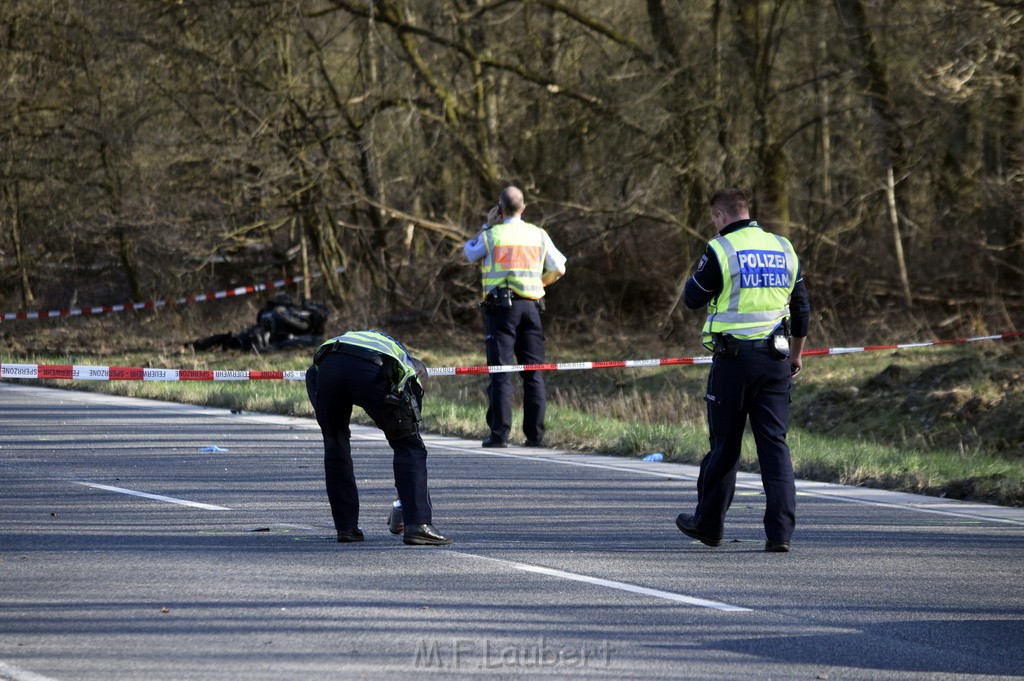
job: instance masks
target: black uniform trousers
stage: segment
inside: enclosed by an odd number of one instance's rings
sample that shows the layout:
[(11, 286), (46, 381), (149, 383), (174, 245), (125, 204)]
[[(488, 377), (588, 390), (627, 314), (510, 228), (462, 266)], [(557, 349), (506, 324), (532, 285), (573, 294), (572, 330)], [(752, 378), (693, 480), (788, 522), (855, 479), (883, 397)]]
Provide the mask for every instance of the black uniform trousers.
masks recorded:
[[(545, 348), (541, 318), (537, 301), (518, 298), (513, 298), (511, 308), (504, 308), (498, 305), (485, 305), (486, 360), (488, 365), (538, 364), (544, 362)], [(493, 373), (487, 390), (489, 403), (486, 417), (492, 439), (507, 442), (512, 426), (512, 376), (508, 373)], [(544, 378), (541, 371), (523, 371), (521, 375), (523, 383), (523, 431), (528, 440), (539, 443), (543, 440), (546, 403)]]
[(722, 538), (726, 513), (733, 500), (744, 432), (748, 416), (755, 441), (761, 476), (766, 496), (766, 508), (763, 521), (768, 541), (789, 541), (794, 530), (796, 501), (794, 472), (786, 439), (789, 419), (791, 380), (789, 362), (773, 358), (765, 346), (753, 343), (740, 343), (736, 356), (715, 355), (708, 378), (706, 399), (711, 449), (701, 462), (698, 483), (698, 497), (695, 523), (702, 534)]
[[(384, 357), (383, 367), (360, 357), (338, 353), (325, 355), (318, 370), (311, 366), (306, 375), (307, 390), (323, 435), (325, 482), (333, 519), (338, 532), (351, 531), (358, 527), (359, 501), (350, 444), (350, 420), (353, 406), (360, 406), (380, 428), (385, 397), (390, 391), (390, 358)], [(402, 507), (406, 525), (432, 524), (432, 510), (427, 481), (427, 451), (419, 432), (405, 437), (387, 440), (394, 453), (393, 464), (395, 484)]]

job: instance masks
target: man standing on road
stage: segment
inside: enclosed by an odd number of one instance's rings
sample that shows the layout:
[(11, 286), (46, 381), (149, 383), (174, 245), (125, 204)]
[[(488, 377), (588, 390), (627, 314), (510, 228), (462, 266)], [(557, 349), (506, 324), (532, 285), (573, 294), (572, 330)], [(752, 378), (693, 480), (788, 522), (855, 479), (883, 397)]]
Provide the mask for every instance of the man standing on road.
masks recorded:
[(393, 465), (396, 488), (404, 517), (404, 530), (392, 524), (392, 532), (403, 531), (403, 542), (410, 545), (447, 545), (453, 540), (440, 534), (432, 525), (432, 508), (427, 483), (426, 449), (418, 430), (426, 369), (422, 362), (412, 357), (398, 341), (378, 331), (351, 331), (323, 343), (314, 354), (313, 364), (306, 372), (307, 392), (323, 435), (325, 451), (324, 463), (326, 487), (339, 543), (364, 541), (364, 533), (358, 526), (359, 500), (351, 453), (349, 424), (353, 406), (360, 406), (384, 433), (394, 453)]
[(788, 239), (769, 233), (750, 218), (747, 198), (739, 189), (716, 190), (710, 201), (712, 222), (719, 235), (708, 243), (705, 252), (684, 289), (684, 304), (692, 310), (707, 306), (708, 314), (703, 329), (703, 344), (714, 354), (705, 397), (710, 435), (710, 450), (700, 464), (695, 514), (677, 516), (676, 525), (685, 534), (715, 548), (722, 543), (726, 513), (733, 499), (744, 431), (749, 417), (757, 448), (757, 454), (766, 497), (766, 509), (763, 520), (767, 538), (765, 549), (770, 552), (788, 552), (795, 525), (795, 480), (786, 436), (788, 428), (791, 378), (801, 372), (803, 350), (809, 324), (810, 304), (795, 251)]
[[(566, 258), (555, 246), (545, 230), (522, 220), (525, 204), (522, 190), (510, 185), (504, 189), (496, 206), (488, 212), (487, 221), (477, 236), (465, 244), (464, 252), (470, 263), (480, 260), (484, 301), (486, 359), (489, 366), (544, 363), (545, 349), (540, 312), (543, 306), (544, 288), (565, 274)], [(512, 421), (512, 390), (511, 375), (507, 373), (492, 373), (488, 390), (489, 405), (486, 418), (490, 433), (482, 443), (482, 447), (507, 447)], [(523, 426), (527, 446), (538, 447), (543, 445), (546, 398), (543, 374), (538, 371), (526, 371), (522, 374), (524, 407)]]

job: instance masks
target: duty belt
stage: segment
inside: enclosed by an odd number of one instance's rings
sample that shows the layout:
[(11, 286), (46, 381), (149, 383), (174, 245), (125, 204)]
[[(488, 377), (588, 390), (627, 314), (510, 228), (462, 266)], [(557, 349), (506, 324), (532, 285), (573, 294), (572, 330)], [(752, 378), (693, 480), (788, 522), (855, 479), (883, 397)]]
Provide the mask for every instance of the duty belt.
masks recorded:
[(772, 343), (772, 337), (770, 336), (765, 338), (748, 340), (742, 339), (737, 339), (728, 335), (721, 335), (721, 341), (725, 347), (737, 346), (754, 347), (754, 348), (767, 347)]
[(751, 349), (765, 348), (774, 359), (781, 360), (789, 357), (790, 353), (788, 338), (784, 335), (774, 334), (765, 338), (748, 340), (735, 338), (730, 335), (715, 333), (713, 337), (712, 350), (716, 356), (736, 357), (746, 348)]
[(507, 309), (511, 307), (513, 300), (524, 300), (534, 302), (543, 312), (544, 308), (543, 298), (534, 299), (523, 296), (517, 293), (511, 289), (503, 286), (496, 286), (487, 293), (484, 301), (479, 305), (483, 308), (488, 309), (503, 308)]
[(341, 342), (333, 344), (328, 352), (338, 352), (342, 354), (349, 354), (360, 359), (365, 359), (379, 367), (383, 366), (384, 361), (381, 357), (381, 353), (376, 350), (372, 350), (367, 347), (360, 347), (357, 345), (351, 345)]

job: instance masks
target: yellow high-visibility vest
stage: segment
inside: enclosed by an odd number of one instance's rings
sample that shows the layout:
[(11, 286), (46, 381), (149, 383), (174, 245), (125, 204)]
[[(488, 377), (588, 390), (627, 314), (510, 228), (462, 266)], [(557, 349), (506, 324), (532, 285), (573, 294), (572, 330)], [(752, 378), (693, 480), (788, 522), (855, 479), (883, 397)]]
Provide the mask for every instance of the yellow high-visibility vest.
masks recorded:
[(545, 295), (542, 278), (546, 254), (544, 230), (529, 223), (517, 220), (509, 223), (498, 224), (484, 230), (482, 234), (487, 252), (481, 266), (481, 277), (484, 297), (498, 286), (505, 286), (523, 298), (538, 299)]
[(798, 259), (791, 243), (786, 238), (766, 232), (756, 223), (711, 240), (708, 245), (717, 258), (722, 272), (723, 288), (708, 304), (708, 315), (703, 330), (703, 341), (706, 347), (711, 347), (713, 333), (728, 334), (739, 339), (748, 340), (766, 338), (789, 316), (789, 300), (796, 282)]
[(416, 377), (416, 371), (411, 357), (404, 347), (383, 333), (371, 331), (351, 331), (324, 342), (320, 347), (335, 343), (341, 343), (371, 350), (393, 358), (397, 361), (401, 372), (397, 388), (400, 393), (409, 380)]

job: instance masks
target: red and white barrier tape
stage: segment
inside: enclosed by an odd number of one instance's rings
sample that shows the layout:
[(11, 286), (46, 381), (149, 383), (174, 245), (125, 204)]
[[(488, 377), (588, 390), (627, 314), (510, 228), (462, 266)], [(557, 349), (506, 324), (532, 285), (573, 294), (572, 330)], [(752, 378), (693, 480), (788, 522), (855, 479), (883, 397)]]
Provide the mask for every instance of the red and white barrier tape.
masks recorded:
[(194, 370), (121, 367), (111, 366), (13, 364), (0, 364), (0, 378), (92, 380), (105, 381), (128, 380), (155, 381), (238, 381), (261, 380), (305, 380), (305, 371)]
[(550, 363), (526, 365), (505, 365), (432, 368), (427, 369), (430, 376), (441, 376), (475, 374), (516, 373), (524, 371), (558, 371), (615, 368), (632, 368), (674, 365), (708, 364), (712, 361), (712, 356), (699, 356), (699, 357), (632, 360), (578, 362), (560, 363)]
[[(306, 277), (302, 275), (298, 276), (259, 284), (254, 284), (216, 292), (182, 297), (134, 303), (50, 311), (7, 313), (0, 314), (0, 321), (20, 319), (35, 319), (90, 315), (160, 308), (165, 306), (195, 303), (211, 300), (245, 295), (266, 290), (272, 290), (304, 281)], [(310, 275), (309, 279), (314, 279), (321, 276), (320, 272)], [(334, 271), (342, 272), (345, 268), (338, 268)]]
[[(0, 364), (0, 378), (95, 380), (192, 381), (302, 380), (306, 379), (304, 371), (190, 370), (69, 365)], [(656, 366), (710, 364), (712, 356), (699, 357), (536, 364), (528, 365), (481, 366), (428, 368), (429, 376), (441, 376), (474, 374), (515, 373), (525, 371), (553, 371), (651, 367)], [(923, 347), (993, 340), (1005, 340), (1024, 336), (1024, 331), (977, 337), (904, 344), (810, 349), (803, 352), (804, 356), (836, 355), (885, 350), (913, 349)]]
[[(439, 368), (427, 370), (430, 376), (473, 374), (508, 373), (526, 371), (582, 370), (612, 368), (629, 368), (655, 366), (678, 365), (710, 364), (713, 356), (697, 356), (699, 357), (586, 362), (501, 366), (484, 366)], [(822, 348), (802, 351), (804, 356), (838, 355), (869, 351), (906, 349), (949, 344), (959, 344), (978, 341), (1007, 339), (1024, 336), (1024, 332), (1014, 332), (988, 336), (950, 340), (942, 340), (918, 343), (841, 348)]]
[(1005, 340), (1024, 336), (1024, 332), (1012, 332), (994, 335), (955, 339), (950, 339), (916, 343), (884, 345), (844, 348), (829, 348), (805, 350), (802, 354), (804, 356), (835, 355), (884, 350), (912, 349), (923, 347), (966, 343), (990, 340)]

